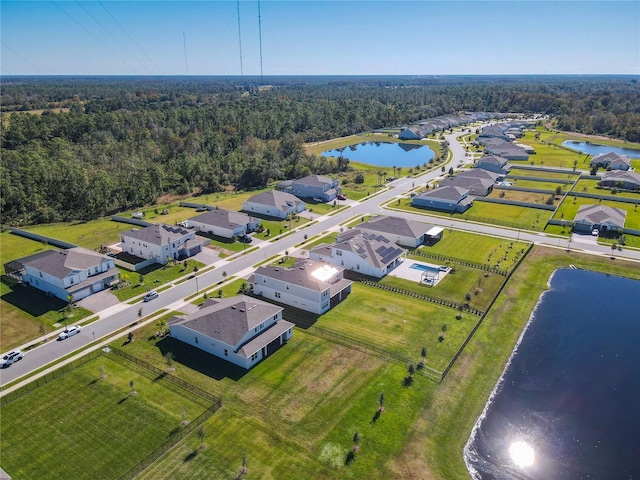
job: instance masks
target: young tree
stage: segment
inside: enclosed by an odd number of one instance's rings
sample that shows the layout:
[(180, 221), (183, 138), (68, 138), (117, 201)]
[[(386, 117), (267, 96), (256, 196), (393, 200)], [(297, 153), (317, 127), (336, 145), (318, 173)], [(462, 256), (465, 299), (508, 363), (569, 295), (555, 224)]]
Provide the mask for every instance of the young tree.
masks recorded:
[(201, 426), (196, 432), (198, 437), (200, 441), (200, 445), (199, 447), (201, 450), (205, 448), (204, 440), (205, 436), (205, 432), (203, 428)]
[(135, 389), (134, 388), (134, 381), (133, 379), (129, 381), (130, 391), (130, 395), (135, 395), (136, 393)]
[(168, 371), (171, 372), (175, 370), (172, 366), (173, 365), (173, 361), (175, 357), (175, 355), (171, 352), (170, 351), (165, 354), (165, 360), (168, 367)]
[(378, 412), (382, 412), (384, 411), (384, 407), (385, 397), (383, 392), (382, 391), (379, 395), (378, 400), (379, 405)]

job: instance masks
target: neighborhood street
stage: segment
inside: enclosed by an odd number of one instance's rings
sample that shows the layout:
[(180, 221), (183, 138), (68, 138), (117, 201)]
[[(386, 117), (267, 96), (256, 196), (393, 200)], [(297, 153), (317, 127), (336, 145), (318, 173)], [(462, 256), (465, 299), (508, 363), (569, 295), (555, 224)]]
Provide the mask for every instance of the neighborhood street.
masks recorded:
[[(442, 175), (439, 167), (417, 178), (403, 178), (387, 183), (386, 190), (370, 198), (355, 203), (336, 214), (313, 218), (317, 223), (297, 229), (291, 234), (274, 242), (265, 241), (257, 245), (259, 249), (248, 254), (238, 256), (231, 261), (218, 259), (214, 268), (200, 273), (197, 277), (160, 292), (159, 297), (147, 303), (140, 302), (133, 305), (122, 303), (100, 312), (100, 319), (84, 327), (79, 334), (62, 341), (51, 338), (44, 344), (26, 353), (21, 361), (0, 372), (0, 387), (46, 366), (102, 338), (106, 340), (114, 332), (130, 325), (162, 309), (171, 310), (178, 308), (185, 303), (183, 299), (212, 286), (228, 278), (248, 275), (255, 265), (286, 250), (293, 251), (296, 245), (311, 237), (339, 228), (341, 223), (357, 217), (373, 214), (390, 214), (443, 227), (517, 240), (526, 241), (566, 249), (577, 250), (609, 257), (612, 253), (611, 248), (590, 241), (570, 240), (554, 236), (456, 220), (443, 216), (429, 216), (398, 210), (385, 210), (381, 205), (421, 185)], [(461, 133), (453, 133), (445, 136), (453, 155), (446, 165), (456, 167), (465, 162), (465, 151), (456, 139)], [(615, 256), (640, 261), (640, 251), (624, 250), (615, 252)], [(7, 393), (8, 389), (1, 392), (0, 396)]]

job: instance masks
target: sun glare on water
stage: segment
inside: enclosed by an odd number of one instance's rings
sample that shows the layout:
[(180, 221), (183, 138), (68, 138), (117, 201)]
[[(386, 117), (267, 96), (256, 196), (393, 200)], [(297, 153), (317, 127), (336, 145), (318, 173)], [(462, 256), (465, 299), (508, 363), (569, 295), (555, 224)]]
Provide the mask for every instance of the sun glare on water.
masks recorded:
[(523, 441), (514, 441), (509, 448), (509, 452), (512, 459), (515, 464), (520, 467), (529, 467), (533, 464), (535, 459), (535, 455), (533, 450), (531, 446), (527, 443)]

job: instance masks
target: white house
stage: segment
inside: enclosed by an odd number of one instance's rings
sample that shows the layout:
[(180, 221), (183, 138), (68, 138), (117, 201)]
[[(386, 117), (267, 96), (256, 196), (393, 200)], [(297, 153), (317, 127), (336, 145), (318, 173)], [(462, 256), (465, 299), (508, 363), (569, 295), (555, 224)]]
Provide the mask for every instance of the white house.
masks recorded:
[(76, 301), (107, 288), (113, 283), (119, 280), (119, 273), (112, 258), (80, 247), (76, 247), (65, 250), (50, 250), (12, 262), (16, 266), (15, 270), (20, 272), (23, 281), (36, 288), (66, 301), (70, 294)]
[(223, 299), (211, 299), (204, 303), (197, 312), (185, 317), (173, 317), (168, 323), (170, 336), (176, 339), (244, 368), (249, 369), (279, 348), (292, 337), (294, 324), (282, 319), (282, 308), (245, 295)]
[(155, 263), (166, 264), (169, 259), (177, 259), (181, 257), (190, 257), (200, 252), (202, 248), (202, 242), (196, 239), (194, 231), (190, 231), (181, 227), (175, 227), (163, 224), (158, 224), (142, 228), (129, 230), (120, 234), (122, 252), (141, 258), (151, 260)]
[(344, 268), (335, 266), (325, 262), (301, 260), (291, 268), (286, 268), (274, 266), (263, 266), (259, 267), (249, 281), (255, 294), (271, 300), (314, 313), (319, 314), (325, 313), (333, 306), (343, 300), (351, 291), (352, 282), (343, 278)]
[(392, 242), (407, 247), (414, 248), (424, 243), (434, 243), (442, 238), (443, 229), (435, 226), (424, 223), (393, 216), (379, 216), (371, 218), (368, 222), (360, 223), (356, 228), (362, 232), (376, 235), (380, 234), (384, 236)]
[(271, 190), (250, 197), (247, 201), (242, 204), (242, 211), (283, 219), (290, 215), (304, 211), (306, 207), (302, 201), (292, 194), (275, 190)]
[(242, 237), (251, 232), (255, 231), (260, 224), (260, 220), (240, 212), (229, 211), (215, 208), (200, 215), (188, 219), (188, 223), (189, 227), (194, 227), (197, 231), (204, 232), (224, 238)]
[(333, 244), (320, 246), (310, 251), (309, 255), (312, 260), (319, 260), (333, 264), (361, 274), (381, 278), (394, 268), (401, 263), (405, 250), (389, 241), (385, 236), (362, 232), (356, 228), (341, 234)]

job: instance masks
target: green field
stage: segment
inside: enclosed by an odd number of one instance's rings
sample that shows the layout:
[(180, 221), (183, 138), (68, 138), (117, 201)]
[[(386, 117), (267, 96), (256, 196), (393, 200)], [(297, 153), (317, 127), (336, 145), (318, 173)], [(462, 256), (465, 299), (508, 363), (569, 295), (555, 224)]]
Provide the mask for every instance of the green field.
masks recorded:
[(571, 186), (571, 184), (562, 185), (563, 184), (550, 181), (546, 182), (542, 181), (531, 180), (521, 179), (514, 179), (508, 178), (507, 180), (512, 183), (513, 187), (529, 188), (533, 188), (538, 189), (547, 190), (554, 193), (556, 189), (559, 185), (563, 190), (568, 190)]
[[(544, 178), (560, 180), (567, 180), (574, 181), (579, 178), (579, 172), (575, 174), (567, 174), (559, 172), (551, 172), (539, 170), (518, 169), (515, 165), (510, 171), (506, 178), (510, 181), (510, 176), (520, 176), (527, 177)], [(563, 184), (557, 183), (554, 187), (554, 191), (556, 186)], [(518, 179), (518, 182), (523, 181)]]
[(640, 204), (640, 192), (627, 192), (621, 191), (615, 194), (613, 194), (609, 188), (602, 188), (598, 187), (598, 180), (590, 179), (580, 179), (575, 185), (572, 191), (583, 193), (587, 193), (612, 197), (613, 201), (617, 197), (629, 198), (634, 199)]
[[(205, 401), (183, 390), (106, 356), (102, 356), (88, 362), (66, 375), (36, 389), (15, 401), (2, 407), (1, 445), (2, 449), (2, 468), (14, 478), (28, 479), (91, 478), (117, 478), (142, 459), (180, 429), (183, 408), (188, 422), (202, 414), (208, 406)], [(130, 395), (130, 380), (134, 380), (135, 395)], [(101, 379), (100, 366), (104, 366), (106, 378)]]
[(535, 230), (542, 230), (551, 216), (553, 212), (545, 210), (509, 205), (498, 204), (476, 201), (468, 211), (462, 214), (457, 214), (453, 216), (455, 218), (499, 225), (511, 226), (515, 228), (519, 226), (524, 229)]

